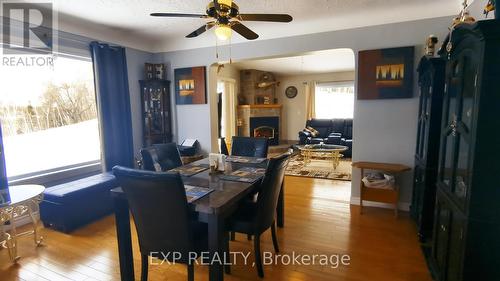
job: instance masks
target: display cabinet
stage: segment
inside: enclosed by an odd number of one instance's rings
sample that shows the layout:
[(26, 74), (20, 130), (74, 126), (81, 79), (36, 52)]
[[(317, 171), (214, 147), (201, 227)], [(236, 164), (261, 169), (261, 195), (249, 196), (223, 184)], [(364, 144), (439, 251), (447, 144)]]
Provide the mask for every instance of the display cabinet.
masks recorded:
[(434, 207), (436, 195), (436, 183), (438, 163), (438, 155), (440, 138), (445, 69), (445, 60), (441, 58), (434, 58), (425, 56), (421, 58), (418, 69), (420, 97), (418, 120), (414, 175), (413, 192), (411, 208), (411, 214), (417, 225), (419, 238), (423, 242), (428, 241), (432, 236), (432, 230), (434, 218)]
[(500, 203), (500, 191), (499, 184), (500, 166), (497, 161), (500, 157), (500, 150), (495, 148), (500, 142), (500, 119), (498, 115), (500, 108), (499, 82), (500, 78), (500, 21), (486, 20), (471, 24), (459, 24), (444, 43), (440, 53), (447, 61), (443, 107), (442, 124), (437, 183), (437, 197), (433, 232), (432, 261), (431, 266), (436, 279), (443, 281), (500, 280)]
[(170, 85), (170, 81), (164, 80), (140, 80), (142, 113), (143, 127), (143, 144), (145, 147), (160, 143), (167, 143), (172, 141), (171, 108)]

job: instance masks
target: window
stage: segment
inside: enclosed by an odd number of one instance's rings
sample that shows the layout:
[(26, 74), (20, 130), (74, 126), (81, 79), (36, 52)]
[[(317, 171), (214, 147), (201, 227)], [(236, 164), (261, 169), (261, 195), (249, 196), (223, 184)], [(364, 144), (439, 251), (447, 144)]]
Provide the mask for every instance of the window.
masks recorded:
[(345, 118), (353, 118), (354, 104), (354, 81), (349, 81), (345, 82), (338, 82), (320, 83), (316, 84), (315, 93), (315, 110), (316, 118), (322, 119)]
[(100, 162), (101, 154), (92, 63), (89, 59), (60, 56), (54, 58), (53, 66), (0, 66), (0, 74), (2, 78), (2, 83), (0, 87), (0, 120), (2, 127), (7, 175), (9, 180), (44, 174)]

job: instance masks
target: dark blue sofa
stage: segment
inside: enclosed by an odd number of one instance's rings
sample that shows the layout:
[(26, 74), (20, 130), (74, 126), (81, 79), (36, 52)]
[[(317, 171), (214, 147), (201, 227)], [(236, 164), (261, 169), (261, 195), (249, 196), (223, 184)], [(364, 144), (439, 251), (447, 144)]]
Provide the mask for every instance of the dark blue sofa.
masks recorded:
[(40, 216), (45, 226), (67, 233), (109, 214), (113, 212), (113, 203), (110, 196), (110, 190), (118, 186), (115, 178), (112, 173), (103, 173), (74, 181), (46, 188), (44, 194), (44, 198), (40, 205)]
[(345, 157), (350, 158), (352, 157), (352, 133), (353, 119), (311, 119), (306, 122), (306, 127), (311, 127), (319, 132), (319, 136), (313, 136), (305, 130), (299, 132), (299, 144), (318, 144), (322, 142), (326, 144), (343, 145), (349, 148), (343, 153)]

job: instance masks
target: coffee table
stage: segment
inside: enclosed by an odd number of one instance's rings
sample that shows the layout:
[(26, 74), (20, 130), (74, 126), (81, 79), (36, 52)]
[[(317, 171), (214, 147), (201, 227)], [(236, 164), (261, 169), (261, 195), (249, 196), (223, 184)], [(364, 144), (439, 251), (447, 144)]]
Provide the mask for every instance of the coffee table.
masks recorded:
[[(8, 190), (0, 190), (0, 246), (7, 248), (11, 261), (16, 262), (20, 258), (17, 254), (17, 238), (21, 236), (30, 235), (34, 235), (34, 241), (37, 246), (41, 244), (43, 238), (38, 234), (38, 222), (39, 204), (43, 198), (44, 187), (40, 185), (20, 185), (16, 186), (9, 186)], [(25, 217), (29, 217), (31, 221), (33, 229), (22, 233), (17, 233), (16, 222)], [(7, 231), (7, 226), (10, 227), (10, 232)]]
[(300, 145), (296, 146), (300, 151), (301, 154), (304, 158), (304, 166), (308, 165), (311, 161), (311, 159), (323, 159), (330, 160), (332, 163), (333, 169), (336, 169), (340, 162), (340, 160), (343, 156), (342, 152), (348, 149), (348, 147), (340, 145), (320, 144), (312, 144), (310, 145)]

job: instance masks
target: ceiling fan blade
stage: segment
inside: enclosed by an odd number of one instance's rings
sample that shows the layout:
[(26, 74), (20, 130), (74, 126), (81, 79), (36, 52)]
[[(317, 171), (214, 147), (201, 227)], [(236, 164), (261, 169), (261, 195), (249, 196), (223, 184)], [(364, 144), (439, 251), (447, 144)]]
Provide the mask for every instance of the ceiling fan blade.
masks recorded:
[(196, 14), (189, 14), (171, 13), (152, 13), (149, 15), (157, 17), (176, 17), (195, 18), (206, 18), (207, 16), (208, 15)]
[(239, 14), (238, 17), (240, 20), (247, 21), (260, 21), (279, 22), (290, 22), (293, 20), (292, 16), (291, 16), (287, 14)]
[(257, 34), (239, 22), (235, 21), (231, 23), (231, 28), (238, 33), (244, 37), (249, 40), (253, 40), (258, 38), (259, 37), (258, 34)]
[(210, 22), (205, 25), (202, 26), (196, 30), (186, 36), (186, 38), (191, 38), (196, 37), (200, 35), (206, 31), (212, 28), (215, 24), (215, 22)]

